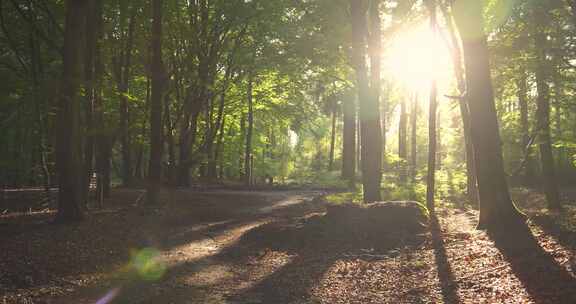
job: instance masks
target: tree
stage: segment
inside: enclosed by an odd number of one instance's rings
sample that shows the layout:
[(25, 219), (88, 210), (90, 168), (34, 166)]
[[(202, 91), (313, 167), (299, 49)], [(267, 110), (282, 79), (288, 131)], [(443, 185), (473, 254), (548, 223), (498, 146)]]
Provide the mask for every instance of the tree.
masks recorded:
[(407, 109), (407, 105), (406, 98), (402, 98), (400, 102), (400, 116), (399, 120), (398, 143), (398, 155), (400, 160), (399, 173), (399, 179), (402, 184), (406, 183), (407, 177), (406, 164), (408, 159), (407, 146), (407, 126), (408, 122)]
[(356, 72), (360, 118), (361, 140), (361, 151), (362, 155), (361, 160), (363, 191), (363, 196), (364, 202), (372, 202), (381, 200), (380, 188), (381, 174), (382, 151), (381, 140), (381, 132), (378, 101), (371, 92), (368, 78), (366, 62), (366, 40), (367, 36), (366, 13), (367, 7), (365, 1), (350, 0), (350, 4), (352, 20), (353, 46), (352, 62)]
[(418, 101), (418, 95), (414, 94), (412, 101), (411, 118), (410, 116), (411, 134), (410, 139), (411, 139), (410, 162), (410, 178), (414, 184), (416, 176), (417, 170), (417, 149), (418, 129), (417, 124), (419, 108)]
[(508, 186), (504, 169), (499, 129), (491, 79), (487, 44), (485, 36), (481, 2), (473, 0), (457, 0), (453, 7), (455, 21), (462, 40), (467, 88), (467, 100), (470, 111), (471, 132), (474, 149), (480, 208), (478, 229), (497, 229), (505, 224), (511, 224), (522, 221), (524, 217), (516, 208), (510, 197)]
[(253, 98), (253, 86), (254, 76), (252, 71), (250, 74), (248, 78), (247, 93), (248, 114), (247, 119), (248, 123), (246, 135), (245, 151), (244, 160), (244, 181), (247, 186), (252, 186), (252, 173), (253, 163), (252, 146), (254, 123)]
[(536, 125), (539, 142), (539, 148), (542, 171), (542, 180), (549, 209), (557, 210), (561, 209), (560, 198), (557, 186), (556, 179), (555, 168), (551, 144), (550, 125), (550, 109), (549, 78), (548, 67), (550, 64), (547, 59), (546, 38), (545, 22), (549, 17), (546, 11), (546, 3), (534, 2), (534, 19), (535, 23), (533, 35), (534, 39), (535, 56), (537, 60), (535, 74), (536, 79), (537, 97)]
[(343, 129), (342, 152), (342, 178), (351, 183), (355, 180), (356, 163), (356, 119), (357, 117), (355, 97), (351, 94), (346, 94), (343, 101)]
[(150, 116), (150, 131), (151, 149), (149, 163), (149, 171), (147, 193), (147, 197), (146, 201), (148, 205), (154, 205), (159, 203), (159, 197), (161, 185), (162, 159), (163, 144), (162, 139), (162, 107), (163, 109), (162, 99), (165, 82), (165, 75), (162, 60), (162, 20), (163, 0), (152, 0), (152, 22), (151, 45), (152, 52), (151, 65), (151, 79), (152, 77)]
[[(427, 180), (427, 191), (426, 202), (428, 209), (433, 213), (435, 209), (435, 179), (437, 151), (437, 79), (432, 79), (429, 98), (429, 118), (428, 122), (429, 134), (429, 142)], [(437, 27), (437, 16), (436, 11), (437, 9), (435, 0), (426, 1), (430, 15), (430, 28), (436, 39)]]
[(454, 73), (457, 83), (457, 88), (460, 95), (456, 98), (459, 106), (462, 123), (465, 148), (466, 170), (466, 176), (467, 178), (466, 187), (467, 196), (472, 203), (477, 204), (478, 200), (477, 196), (478, 196), (476, 176), (474, 160), (474, 149), (472, 144), (470, 122), (470, 117), (469, 108), (466, 99), (466, 83), (462, 60), (462, 52), (460, 47), (460, 43), (454, 24), (452, 17), (448, 11), (448, 6), (440, 4), (439, 7), (440, 8), (447, 25), (450, 44), (449, 50), (451, 54), (454, 69)]
[(80, 53), (85, 21), (86, 0), (67, 0), (66, 5), (66, 18), (64, 38), (62, 77), (61, 89), (57, 115), (58, 126), (56, 152), (57, 158), (59, 191), (58, 200), (58, 210), (55, 221), (62, 222), (77, 221), (83, 219), (82, 202), (82, 184), (83, 178), (82, 169), (80, 127), (79, 123), (80, 107), (80, 84), (81, 74)]

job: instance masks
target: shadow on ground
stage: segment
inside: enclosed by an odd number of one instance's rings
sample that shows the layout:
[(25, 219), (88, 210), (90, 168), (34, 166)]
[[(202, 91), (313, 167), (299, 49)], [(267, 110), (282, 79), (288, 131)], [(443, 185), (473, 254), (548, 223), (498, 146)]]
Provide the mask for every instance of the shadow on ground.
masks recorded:
[(511, 226), (504, 231), (489, 233), (489, 235), (504, 258), (510, 265), (515, 276), (519, 279), (534, 303), (576, 303), (576, 279), (563, 267), (557, 263), (553, 256), (552, 256), (542, 248), (527, 225), (521, 225), (514, 228)]
[(432, 237), (432, 244), (434, 251), (434, 255), (439, 277), (442, 295), (444, 303), (461, 303), (457, 294), (457, 285), (455, 276), (451, 268), (444, 243), (444, 239), (440, 225), (436, 216), (432, 216), (431, 220), (430, 229)]

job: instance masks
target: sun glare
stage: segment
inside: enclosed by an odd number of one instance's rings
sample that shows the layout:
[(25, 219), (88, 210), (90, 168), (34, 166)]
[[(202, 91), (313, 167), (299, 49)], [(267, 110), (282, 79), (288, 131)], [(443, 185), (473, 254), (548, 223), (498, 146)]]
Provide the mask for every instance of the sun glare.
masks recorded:
[(449, 86), (452, 79), (452, 65), (450, 53), (440, 36), (435, 36), (426, 22), (401, 32), (395, 37), (387, 51), (384, 55), (385, 59), (385, 72), (390, 78), (400, 82), (407, 90), (416, 93), (423, 93), (427, 91), (433, 79), (437, 80), (439, 88), (445, 88)]

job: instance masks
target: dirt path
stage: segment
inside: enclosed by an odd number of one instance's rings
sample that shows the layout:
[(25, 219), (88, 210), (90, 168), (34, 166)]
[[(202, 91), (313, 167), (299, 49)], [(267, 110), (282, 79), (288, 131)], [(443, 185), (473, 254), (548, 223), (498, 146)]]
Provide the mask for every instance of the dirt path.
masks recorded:
[(217, 191), (198, 192), (181, 190), (165, 196), (166, 206), (153, 210), (132, 206), (141, 193), (133, 191), (118, 191), (107, 205), (108, 209), (96, 213), (79, 226), (55, 226), (44, 223), (45, 215), (28, 216), (24, 218), (0, 217), (0, 303), (150, 303), (225, 303), (229, 304), (288, 303), (292, 304), (317, 303), (576, 303), (576, 206), (567, 206), (563, 215), (540, 213), (541, 207), (530, 199), (518, 199), (529, 213), (531, 219), (526, 229), (515, 234), (491, 235), (474, 230), (477, 212), (438, 208), (437, 222), (433, 222), (427, 234), (385, 247), (390, 236), (384, 235), (375, 243), (365, 242), (362, 230), (354, 235), (340, 234), (337, 227), (324, 225), (324, 204), (312, 200), (320, 193), (291, 191), (274, 192)]
[[(245, 232), (270, 222), (301, 216), (320, 208), (311, 201), (322, 193), (314, 191), (275, 191), (261, 192), (239, 191), (209, 191), (199, 192), (178, 190), (164, 195), (168, 205), (156, 210), (148, 210), (130, 206), (120, 206), (96, 214), (77, 227), (66, 228), (43, 223), (41, 217), (34, 223), (21, 224), (16, 220), (3, 219), (0, 223), (0, 235), (7, 236), (19, 230), (26, 230), (15, 237), (1, 244), (0, 268), (9, 270), (0, 274), (0, 301), (28, 303), (208, 303), (213, 302), (222, 303), (226, 292), (234, 289), (233, 282), (237, 275), (232, 267), (212, 258), (238, 241)], [(140, 194), (126, 191), (116, 199), (134, 202)], [(179, 299), (182, 289), (187, 297), (194, 295), (186, 300)], [(115, 267), (108, 267), (110, 262)]]

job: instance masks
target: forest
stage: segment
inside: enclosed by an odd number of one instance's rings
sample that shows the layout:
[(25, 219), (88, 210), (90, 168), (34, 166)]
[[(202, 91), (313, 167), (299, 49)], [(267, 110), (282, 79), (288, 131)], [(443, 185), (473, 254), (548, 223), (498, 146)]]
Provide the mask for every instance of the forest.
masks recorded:
[(576, 303), (576, 85), (576, 0), (0, 0), (0, 303), (471, 303)]

